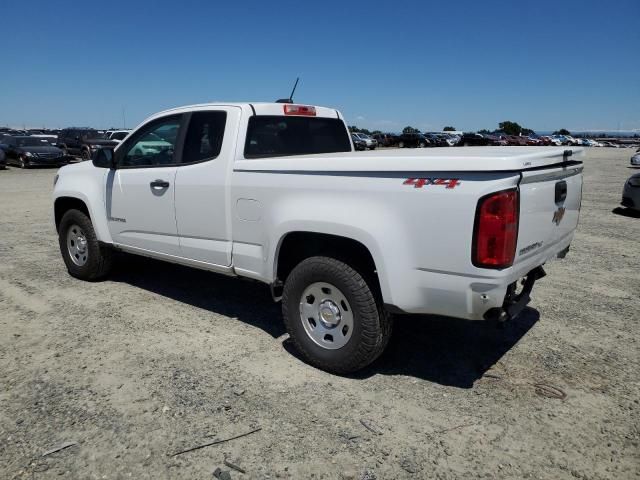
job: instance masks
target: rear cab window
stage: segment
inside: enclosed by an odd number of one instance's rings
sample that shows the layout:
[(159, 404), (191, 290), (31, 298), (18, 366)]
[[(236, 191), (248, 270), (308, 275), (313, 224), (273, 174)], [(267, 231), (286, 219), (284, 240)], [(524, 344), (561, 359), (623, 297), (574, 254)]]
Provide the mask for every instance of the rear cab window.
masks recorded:
[(352, 150), (349, 134), (343, 121), (337, 118), (266, 115), (257, 115), (249, 118), (244, 154), (245, 158), (259, 158), (326, 153), (348, 152)]

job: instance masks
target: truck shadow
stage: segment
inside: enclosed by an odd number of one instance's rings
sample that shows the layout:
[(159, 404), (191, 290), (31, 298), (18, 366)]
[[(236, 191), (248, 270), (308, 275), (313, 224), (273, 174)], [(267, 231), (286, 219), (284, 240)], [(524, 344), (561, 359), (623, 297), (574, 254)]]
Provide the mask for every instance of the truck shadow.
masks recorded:
[(280, 305), (273, 301), (268, 287), (256, 281), (234, 278), (219, 274), (160, 261), (134, 255), (118, 254), (114, 270), (109, 280), (128, 284), (210, 312), (234, 318), (259, 328), (275, 338), (286, 333), (281, 317)]
[(479, 379), (527, 334), (527, 333), (539, 319), (539, 311), (528, 307), (516, 318), (501, 326), (483, 321), (471, 321), (439, 316), (420, 316), (416, 315), (396, 316), (393, 334), (388, 347), (378, 361), (357, 374), (354, 378), (366, 378), (375, 374), (412, 376), (443, 385), (465, 388), (472, 388), (475, 381)]
[[(502, 328), (484, 321), (470, 321), (438, 316), (396, 316), (393, 335), (385, 352), (375, 363), (350, 377), (361, 381), (377, 374), (388, 375), (407, 375), (443, 385), (469, 388), (525, 335), (539, 319), (539, 311), (527, 307), (518, 318), (509, 322)], [(204, 310), (233, 318), (261, 329), (275, 339), (286, 333), (282, 320), (280, 305), (273, 302), (268, 288), (258, 282), (231, 278), (213, 273), (131, 255), (120, 254), (121, 260), (109, 280), (125, 283)], [(292, 355), (302, 361), (290, 341), (285, 341), (282, 346)]]

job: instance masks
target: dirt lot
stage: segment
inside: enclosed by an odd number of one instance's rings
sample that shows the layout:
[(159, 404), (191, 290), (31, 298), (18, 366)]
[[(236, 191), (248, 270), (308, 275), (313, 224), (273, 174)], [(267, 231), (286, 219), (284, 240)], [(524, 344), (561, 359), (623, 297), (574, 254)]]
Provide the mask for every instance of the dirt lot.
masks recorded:
[[(0, 170), (0, 478), (209, 478), (226, 458), (245, 469), (246, 474), (231, 470), (231, 478), (349, 478), (353, 479), (458, 478), (622, 479), (640, 477), (639, 419), (640, 218), (615, 213), (625, 179), (633, 172), (627, 166), (631, 150), (591, 149), (587, 156), (581, 224), (567, 259), (547, 265), (548, 276), (536, 285), (530, 309), (503, 330), (488, 325), (437, 317), (399, 317), (390, 347), (380, 360), (356, 378), (340, 378), (302, 364), (286, 340), (278, 306), (271, 302), (267, 286), (124, 255), (109, 281), (89, 284), (71, 278), (63, 267), (50, 219), (50, 194), (55, 170)], [(260, 427), (259, 431), (238, 439), (176, 456), (167, 455), (192, 446), (245, 433)], [(67, 441), (77, 444), (42, 458), (42, 453)]]

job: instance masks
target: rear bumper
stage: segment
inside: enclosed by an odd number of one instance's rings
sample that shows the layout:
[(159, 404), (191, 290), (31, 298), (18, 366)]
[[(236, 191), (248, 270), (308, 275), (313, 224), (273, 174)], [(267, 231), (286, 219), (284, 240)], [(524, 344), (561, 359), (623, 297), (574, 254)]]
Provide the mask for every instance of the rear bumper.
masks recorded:
[[(573, 237), (573, 232), (551, 247), (510, 268), (502, 270), (488, 270), (479, 275), (453, 272), (449, 272), (419, 268), (410, 273), (406, 272), (403, 290), (396, 290), (392, 292), (394, 302), (385, 306), (392, 313), (431, 314), (474, 320), (485, 320), (489, 318), (503, 320), (517, 316), (530, 301), (530, 294), (536, 281), (544, 276), (542, 265), (554, 258), (564, 258)], [(524, 279), (523, 290), (518, 292), (517, 283)]]

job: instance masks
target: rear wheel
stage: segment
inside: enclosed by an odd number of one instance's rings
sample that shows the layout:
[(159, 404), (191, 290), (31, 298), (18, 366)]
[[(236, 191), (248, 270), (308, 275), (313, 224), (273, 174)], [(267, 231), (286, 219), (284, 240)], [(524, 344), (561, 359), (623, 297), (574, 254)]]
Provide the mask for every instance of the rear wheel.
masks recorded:
[(341, 374), (357, 371), (374, 361), (383, 351), (391, 337), (392, 320), (382, 307), (382, 303), (362, 275), (345, 263), (333, 258), (317, 256), (309, 258), (298, 264), (289, 275), (285, 283), (282, 301), (284, 321), (294, 345), (307, 362), (316, 367), (331, 372)]
[(112, 252), (107, 248), (101, 247), (98, 241), (90, 219), (85, 213), (78, 210), (73, 209), (66, 212), (62, 218), (58, 229), (59, 237), (59, 245), (62, 256), (70, 275), (83, 280), (97, 280), (107, 275), (111, 269), (112, 261)]

